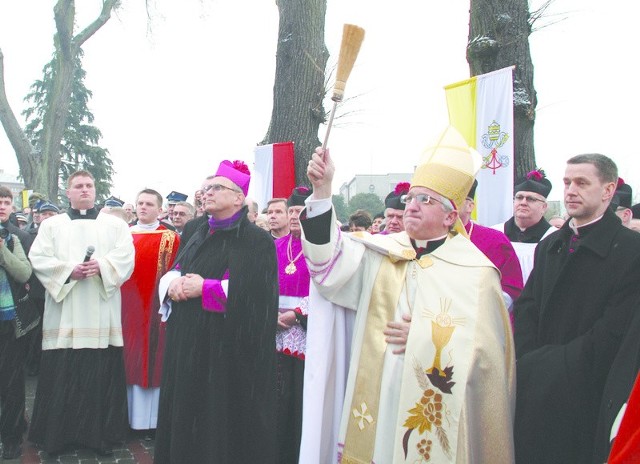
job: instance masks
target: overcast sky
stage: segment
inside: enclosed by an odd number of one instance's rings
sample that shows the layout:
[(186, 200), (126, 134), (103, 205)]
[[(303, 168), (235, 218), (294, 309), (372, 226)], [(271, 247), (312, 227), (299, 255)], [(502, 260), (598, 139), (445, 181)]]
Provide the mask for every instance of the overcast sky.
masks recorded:
[[(152, 20), (147, 19), (143, 0), (123, 0), (123, 9), (85, 44), (86, 85), (94, 93), (89, 105), (103, 134), (102, 146), (109, 149), (117, 172), (112, 193), (126, 201), (133, 201), (136, 191), (149, 186), (165, 195), (174, 189), (191, 195), (206, 175), (213, 173), (222, 159), (253, 160), (253, 148), (267, 132), (271, 113), (278, 15), (274, 0), (150, 0)], [(468, 30), (468, 1), (397, 0), (393, 3), (367, 0), (328, 0), (326, 42), (331, 52), (330, 65), (336, 62), (343, 23), (350, 22), (365, 27), (366, 35), (358, 61), (347, 84), (346, 97), (358, 97), (343, 104), (341, 110), (354, 112), (334, 126), (329, 143), (337, 168), (334, 190), (357, 174), (384, 174), (390, 172), (411, 172), (426, 144), (448, 124), (443, 86), (470, 77), (465, 55)], [(639, 2), (582, 0), (555, 0), (549, 13), (565, 20), (535, 32), (530, 38), (539, 103), (535, 131), (537, 164), (546, 170), (554, 186), (550, 199), (561, 199), (564, 164), (569, 157), (583, 152), (601, 152), (615, 159), (625, 180), (640, 190), (639, 149), (634, 137), (637, 131), (640, 97), (634, 86), (637, 53), (634, 34), (640, 14)], [(22, 100), (34, 80), (42, 78), (42, 68), (52, 55), (53, 0), (22, 0), (0, 3), (0, 47), (4, 53), (5, 79), (9, 98), (17, 115), (25, 108)], [(4, 132), (0, 130), (0, 168), (17, 174), (17, 161)], [(100, 0), (77, 1), (78, 27), (83, 27), (100, 11)], [(319, 128), (321, 141), (325, 128)]]

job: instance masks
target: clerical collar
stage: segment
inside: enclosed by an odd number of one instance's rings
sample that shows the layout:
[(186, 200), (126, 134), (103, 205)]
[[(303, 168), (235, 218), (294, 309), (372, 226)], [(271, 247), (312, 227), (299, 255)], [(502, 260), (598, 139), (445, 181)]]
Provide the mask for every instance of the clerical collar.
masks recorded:
[(411, 243), (414, 248), (416, 252), (416, 258), (420, 258), (422, 255), (431, 253), (444, 243), (446, 239), (448, 234), (446, 234), (440, 237), (428, 240), (417, 240), (411, 239)]
[(514, 216), (505, 223), (504, 232), (511, 242), (535, 243), (539, 242), (550, 227), (551, 227), (544, 217), (536, 224), (522, 231), (515, 223)]
[(155, 222), (148, 224), (143, 224), (139, 222), (132, 226), (130, 230), (137, 231), (145, 231), (156, 230), (159, 226), (161, 221), (157, 220)]
[(81, 210), (75, 209), (70, 207), (67, 211), (67, 213), (72, 220), (79, 219), (96, 219), (98, 215), (98, 211), (95, 207), (85, 210)]
[(593, 228), (592, 225), (596, 223), (602, 219), (603, 215), (602, 215), (597, 218), (585, 224), (578, 226), (574, 223), (574, 218), (569, 219), (569, 228), (573, 231), (574, 235), (578, 235), (583, 236), (587, 233)]
[(231, 229), (237, 227), (244, 216), (246, 216), (248, 209), (245, 205), (240, 210), (235, 213), (230, 217), (225, 219), (220, 219), (216, 220), (212, 215), (208, 220), (210, 231), (210, 233), (220, 230)]

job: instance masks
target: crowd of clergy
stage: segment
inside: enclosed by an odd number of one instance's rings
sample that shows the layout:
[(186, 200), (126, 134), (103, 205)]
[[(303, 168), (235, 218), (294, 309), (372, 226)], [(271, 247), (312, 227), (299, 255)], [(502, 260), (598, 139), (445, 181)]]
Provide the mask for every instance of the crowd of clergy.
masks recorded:
[[(307, 166), (308, 184), (260, 205), (247, 196), (252, 173), (244, 161), (223, 160), (190, 195), (174, 191), (166, 196), (144, 187), (130, 203), (112, 197), (97, 205), (94, 175), (80, 170), (68, 177), (66, 208), (38, 193), (31, 194), (28, 207), (18, 211), (10, 188), (0, 186), (0, 428), (3, 460), (20, 458), (25, 439), (53, 458), (72, 448), (90, 448), (100, 455), (113, 455), (113, 447), (137, 436), (155, 439), (154, 462), (167, 464), (198, 463), (348, 464), (357, 463), (640, 463), (640, 381), (640, 205), (633, 205), (632, 188), (620, 178), (614, 159), (597, 153), (568, 157), (562, 183), (565, 215), (552, 216), (547, 199), (553, 187), (541, 168), (530, 172), (513, 183), (513, 216), (501, 224), (481, 224), (473, 219), (482, 157), (450, 126), (424, 152), (410, 182), (397, 183), (384, 198), (384, 211), (356, 211), (341, 224), (331, 203), (335, 168), (330, 151), (317, 148)], [(25, 407), (25, 376), (38, 379), (33, 413), (27, 418)]]

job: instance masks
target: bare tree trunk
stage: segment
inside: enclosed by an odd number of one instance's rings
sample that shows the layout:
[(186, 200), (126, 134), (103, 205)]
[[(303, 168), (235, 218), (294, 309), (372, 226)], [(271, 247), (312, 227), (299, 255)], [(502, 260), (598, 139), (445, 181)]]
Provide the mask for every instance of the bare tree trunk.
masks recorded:
[(109, 20), (112, 10), (119, 5), (119, 0), (103, 0), (102, 12), (94, 21), (74, 37), (73, 32), (75, 20), (75, 0), (58, 0), (54, 8), (56, 31), (54, 42), (58, 61), (54, 73), (50, 104), (43, 118), (43, 130), (37, 149), (31, 145), (8, 103), (5, 92), (3, 57), (0, 50), (0, 120), (15, 151), (21, 173), (26, 187), (46, 194), (49, 199), (55, 200), (58, 195), (58, 179), (61, 159), (60, 148), (66, 126), (74, 74), (74, 60), (84, 42), (92, 36)]
[(326, 0), (276, 0), (280, 16), (274, 90), (274, 102), (270, 126), (264, 139), (261, 144), (293, 141), (295, 148), (295, 171), (296, 185), (307, 185), (306, 166), (315, 147), (319, 145), (318, 132), (319, 125), (325, 121), (325, 112), (322, 104), (325, 93), (325, 68), (328, 57), (328, 52), (324, 43), (324, 29), (326, 9)]
[(525, 174), (536, 167), (533, 138), (534, 134), (535, 110), (538, 102), (533, 82), (533, 67), (529, 45), (529, 37), (531, 30), (528, 0), (471, 0), (469, 41), (467, 49), (467, 58), (472, 76), (515, 65), (514, 78), (514, 173), (516, 178)]
[[(0, 121), (15, 152), (19, 165), (20, 170), (25, 180), (34, 178), (39, 165), (38, 161), (39, 155), (29, 141), (21, 127), (10, 106), (6, 94), (4, 75), (4, 55), (0, 49)], [(27, 184), (28, 188), (31, 185)]]

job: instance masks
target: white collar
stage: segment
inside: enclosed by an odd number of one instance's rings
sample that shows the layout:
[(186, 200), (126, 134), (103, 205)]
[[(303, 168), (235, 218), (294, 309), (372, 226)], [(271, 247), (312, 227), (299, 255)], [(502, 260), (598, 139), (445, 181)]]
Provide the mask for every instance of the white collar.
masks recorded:
[(143, 231), (156, 230), (159, 226), (161, 221), (157, 220), (156, 221), (150, 224), (144, 224), (138, 223), (132, 226), (131, 229), (133, 231)]

